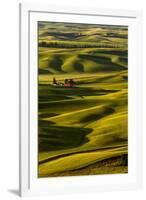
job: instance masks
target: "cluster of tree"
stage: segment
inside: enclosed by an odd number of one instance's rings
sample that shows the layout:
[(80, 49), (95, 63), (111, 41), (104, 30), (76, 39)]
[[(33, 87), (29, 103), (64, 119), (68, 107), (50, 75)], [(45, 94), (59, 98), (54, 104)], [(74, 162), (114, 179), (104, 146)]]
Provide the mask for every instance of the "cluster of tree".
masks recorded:
[(70, 79), (66, 79), (65, 78), (64, 83), (61, 83), (57, 81), (55, 77), (53, 77), (53, 83), (52, 81), (53, 86), (59, 86), (72, 87), (76, 84), (75, 82), (72, 78)]
[(46, 31), (47, 35), (52, 36), (61, 36), (66, 37), (72, 39), (70, 38), (74, 38), (79, 37), (84, 35), (80, 33), (77, 33), (69, 32), (65, 33), (56, 31), (50, 31), (52, 32), (47, 32)]
[(122, 48), (123, 46), (124, 45), (112, 44), (114, 45), (110, 44), (96, 44), (82, 43), (84, 44), (78, 43), (69, 43), (53, 42), (47, 42), (43, 41), (39, 43), (39, 47), (55, 48), (105, 48), (103, 47), (108, 48)]

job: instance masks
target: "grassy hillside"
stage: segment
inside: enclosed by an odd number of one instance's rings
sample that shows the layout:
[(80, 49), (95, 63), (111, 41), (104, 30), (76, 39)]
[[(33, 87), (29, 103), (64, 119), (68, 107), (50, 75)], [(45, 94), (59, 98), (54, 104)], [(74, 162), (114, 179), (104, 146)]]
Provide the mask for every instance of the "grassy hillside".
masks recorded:
[[(38, 22), (39, 38), (38, 51), (39, 63), (38, 70), (39, 74), (38, 89), (38, 95), (39, 99), (38, 106), (38, 133), (39, 139), (38, 143), (39, 155), (38, 167), (39, 171), (38, 176), (43, 177), (96, 174), (127, 173), (128, 169), (127, 157), (128, 153), (128, 112), (127, 108), (128, 76), (127, 44), (128, 32), (127, 27), (120, 26), (92, 25), (61, 23)], [(63, 84), (65, 79), (72, 79), (76, 82), (75, 87), (53, 86), (52, 82), (54, 76), (59, 84)]]

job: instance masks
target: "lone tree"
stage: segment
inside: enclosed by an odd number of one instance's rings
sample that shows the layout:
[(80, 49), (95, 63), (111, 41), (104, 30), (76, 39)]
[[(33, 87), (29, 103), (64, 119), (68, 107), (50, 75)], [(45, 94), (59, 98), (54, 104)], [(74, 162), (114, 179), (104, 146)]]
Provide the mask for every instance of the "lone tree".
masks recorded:
[(53, 78), (53, 84), (55, 84), (56, 86), (57, 82), (55, 78), (54, 76)]

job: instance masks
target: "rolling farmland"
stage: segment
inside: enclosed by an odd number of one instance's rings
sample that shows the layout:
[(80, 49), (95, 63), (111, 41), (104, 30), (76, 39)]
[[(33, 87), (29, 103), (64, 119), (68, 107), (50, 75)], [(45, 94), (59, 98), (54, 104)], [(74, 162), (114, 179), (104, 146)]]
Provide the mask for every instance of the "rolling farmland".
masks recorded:
[[(39, 75), (38, 80), (38, 177), (45, 177), (83, 175), (107, 174), (122, 173), (128, 173), (128, 163), (127, 159), (128, 153), (128, 64), (128, 31), (127, 27), (123, 26), (93, 25), (47, 22), (38, 22), (38, 71)], [(65, 79), (73, 79), (76, 84), (72, 87), (65, 87), (64, 84)], [(54, 76), (57, 81), (58, 86), (54, 86), (52, 83)]]

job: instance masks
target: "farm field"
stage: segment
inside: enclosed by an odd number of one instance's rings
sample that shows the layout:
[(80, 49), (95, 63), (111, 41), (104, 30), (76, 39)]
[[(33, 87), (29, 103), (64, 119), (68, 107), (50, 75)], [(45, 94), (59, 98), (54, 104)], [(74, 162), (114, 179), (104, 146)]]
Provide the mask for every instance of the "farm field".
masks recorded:
[[(128, 173), (128, 59), (128, 49), (127, 45), (128, 41), (128, 28), (124, 26), (92, 25), (46, 22), (38, 22), (38, 108), (38, 177), (72, 176), (81, 175), (113, 174), (118, 173)], [(64, 86), (65, 79), (73, 79), (75, 85), (69, 86)], [(54, 86), (53, 82), (54, 77), (57, 82)]]

